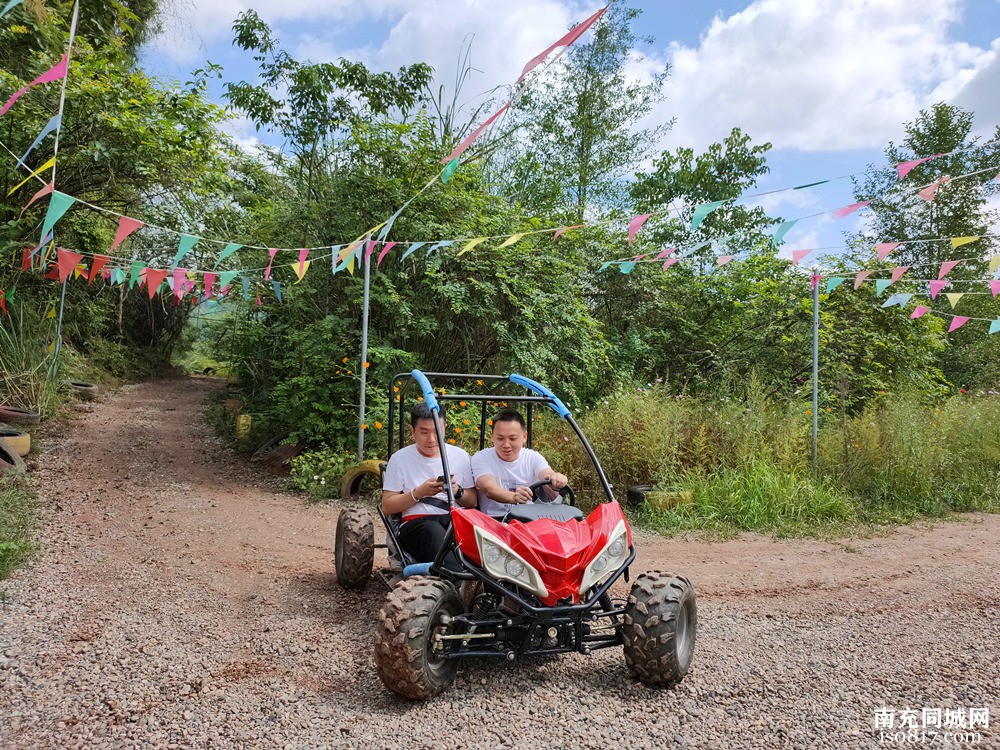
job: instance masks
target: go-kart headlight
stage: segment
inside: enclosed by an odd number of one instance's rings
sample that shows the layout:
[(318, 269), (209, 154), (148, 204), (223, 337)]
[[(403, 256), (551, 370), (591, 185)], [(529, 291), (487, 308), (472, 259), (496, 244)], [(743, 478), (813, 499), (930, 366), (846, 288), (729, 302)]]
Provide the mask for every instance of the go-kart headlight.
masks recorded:
[(579, 592), (581, 599), (592, 588), (602, 582), (610, 575), (618, 570), (624, 562), (628, 554), (628, 540), (627, 531), (624, 521), (620, 521), (609, 537), (610, 541), (606, 545), (591, 562), (584, 571)]
[(495, 578), (515, 583), (542, 598), (549, 594), (538, 572), (519, 555), (493, 534), (476, 526), (474, 531), (482, 565), (485, 571)]

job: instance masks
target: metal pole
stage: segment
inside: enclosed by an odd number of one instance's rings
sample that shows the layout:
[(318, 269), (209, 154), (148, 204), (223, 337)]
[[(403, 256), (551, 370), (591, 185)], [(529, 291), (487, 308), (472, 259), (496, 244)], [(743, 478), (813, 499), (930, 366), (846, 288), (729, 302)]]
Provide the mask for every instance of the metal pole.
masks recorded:
[[(55, 184), (58, 149), (62, 123), (61, 118), (64, 112), (66, 89), (69, 76), (69, 66), (78, 18), (79, 2), (75, 2), (73, 8), (67, 50), (67, 68), (62, 80), (59, 107), (60, 123), (56, 130), (53, 153), (53, 164), (51, 178), (54, 187)], [(58, 365), (61, 349), (61, 330), (65, 305), (66, 287), (69, 276), (63, 283), (57, 323), (57, 329), (54, 343), (53, 360), (51, 371), (51, 377), (55, 377), (58, 372)]]
[(819, 283), (820, 277), (817, 269), (815, 269), (812, 277), (813, 305), (813, 380), (812, 403), (812, 465), (814, 474), (818, 474), (818, 388), (819, 366)]
[(367, 358), (369, 311), (370, 287), (370, 264), (367, 249), (367, 243), (371, 240), (369, 235), (361, 249), (362, 262), (364, 266), (364, 282), (362, 327), (360, 400), (358, 435), (358, 462), (363, 461), (365, 412), (366, 398), (366, 379), (367, 369), (365, 365)]

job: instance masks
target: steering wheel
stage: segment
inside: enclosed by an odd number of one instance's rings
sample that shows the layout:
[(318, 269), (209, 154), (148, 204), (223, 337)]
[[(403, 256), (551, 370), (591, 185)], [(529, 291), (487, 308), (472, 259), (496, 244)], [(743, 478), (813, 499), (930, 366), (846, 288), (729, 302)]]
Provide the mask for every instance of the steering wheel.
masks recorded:
[[(535, 502), (544, 503), (555, 501), (545, 492), (541, 488), (551, 485), (551, 479), (536, 481), (528, 487), (531, 491)], [(570, 506), (575, 506), (575, 496), (571, 488), (566, 485), (559, 490), (559, 494), (565, 499)]]

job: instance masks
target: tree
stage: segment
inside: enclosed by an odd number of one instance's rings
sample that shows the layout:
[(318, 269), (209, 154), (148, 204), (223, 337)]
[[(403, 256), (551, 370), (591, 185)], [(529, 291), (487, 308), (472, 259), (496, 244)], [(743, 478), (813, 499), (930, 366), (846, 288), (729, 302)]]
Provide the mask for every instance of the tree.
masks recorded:
[(633, 29), (641, 12), (616, 0), (594, 27), (592, 41), (575, 45), (559, 60), (551, 64), (538, 79), (534, 80), (517, 101), (518, 112), (511, 120), (515, 132), (491, 163), (490, 178), (497, 181), (502, 195), (519, 202), (536, 215), (560, 214), (569, 223), (579, 223), (606, 209), (621, 207), (624, 196), (623, 180), (647, 157), (670, 123), (644, 129), (638, 124), (662, 98), (667, 69), (657, 72), (647, 84), (628, 80), (627, 67), (638, 39)]
[[(918, 117), (904, 126), (905, 137), (900, 145), (890, 142), (884, 153), (890, 165), (934, 154), (946, 154), (916, 166), (903, 181), (897, 179), (896, 169), (869, 167), (863, 180), (855, 181), (855, 194), (858, 200), (872, 199), (873, 221), (869, 229), (851, 239), (858, 252), (870, 256), (872, 242), (903, 242), (883, 268), (904, 264), (911, 268), (899, 289), (917, 292), (920, 304), (941, 307), (941, 297), (935, 305), (926, 296), (926, 286), (920, 283), (905, 283), (907, 279), (936, 279), (942, 261), (959, 258), (965, 259), (947, 275), (953, 282), (949, 292), (987, 291), (985, 282), (973, 285), (967, 281), (988, 279), (988, 258), (999, 251), (996, 238), (988, 235), (1000, 219), (1000, 212), (988, 210), (987, 200), (999, 190), (992, 181), (1000, 152), (1000, 125), (989, 143), (972, 134), (974, 114), (958, 107), (941, 103), (919, 113)], [(960, 386), (994, 385), (1000, 374), (997, 364), (1000, 344), (987, 336), (982, 321), (947, 335), (935, 358), (938, 366), (950, 382)], [(966, 296), (955, 314), (992, 319), (998, 316), (990, 295)], [(917, 196), (918, 189), (948, 176), (955, 178), (940, 185), (930, 202)], [(953, 250), (950, 238), (972, 236), (981, 239)]]

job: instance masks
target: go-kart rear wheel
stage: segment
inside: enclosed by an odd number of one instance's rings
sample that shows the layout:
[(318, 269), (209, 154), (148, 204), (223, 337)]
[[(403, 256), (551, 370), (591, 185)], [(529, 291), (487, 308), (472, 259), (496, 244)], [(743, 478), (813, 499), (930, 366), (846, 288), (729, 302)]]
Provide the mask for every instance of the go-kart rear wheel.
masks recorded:
[(370, 513), (360, 508), (346, 508), (339, 514), (335, 536), (335, 565), (338, 582), (343, 586), (349, 588), (361, 588), (366, 584), (372, 572), (374, 556), (374, 529)]
[(445, 627), (449, 619), (463, 612), (463, 603), (455, 587), (449, 582), (433, 577), (416, 576), (399, 582), (388, 595), (379, 615), (375, 636), (375, 664), (378, 675), (385, 687), (397, 695), (414, 700), (424, 700), (434, 697), (451, 685), (455, 677), (456, 661), (441, 657), (434, 647), (434, 634), (437, 629)]
[(655, 686), (674, 685), (680, 682), (687, 673), (693, 657), (697, 626), (697, 612), (694, 588), (687, 579), (658, 571), (652, 571), (639, 575), (632, 587), (625, 611), (622, 633), (624, 641), (624, 653), (627, 665), (645, 684)]

